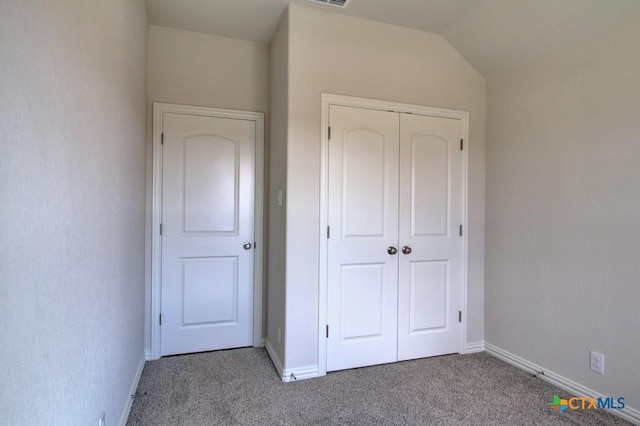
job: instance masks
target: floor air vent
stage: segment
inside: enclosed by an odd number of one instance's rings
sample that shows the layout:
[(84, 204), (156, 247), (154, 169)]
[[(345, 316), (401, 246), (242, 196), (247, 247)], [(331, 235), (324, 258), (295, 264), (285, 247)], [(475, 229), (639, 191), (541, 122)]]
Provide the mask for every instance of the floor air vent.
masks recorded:
[(315, 3), (333, 6), (341, 8), (346, 8), (350, 2), (352, 0), (307, 0), (313, 3)]

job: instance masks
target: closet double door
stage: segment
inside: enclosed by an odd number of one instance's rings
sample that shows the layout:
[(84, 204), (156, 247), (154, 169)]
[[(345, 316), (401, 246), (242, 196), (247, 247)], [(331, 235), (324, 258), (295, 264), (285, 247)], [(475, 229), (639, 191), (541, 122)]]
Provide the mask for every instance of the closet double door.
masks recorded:
[(462, 120), (431, 116), (331, 105), (330, 110), (328, 225), (328, 287), (327, 370), (331, 371), (459, 352), (462, 344), (460, 318), (464, 246), (461, 226), (463, 222), (463, 154), (461, 150)]

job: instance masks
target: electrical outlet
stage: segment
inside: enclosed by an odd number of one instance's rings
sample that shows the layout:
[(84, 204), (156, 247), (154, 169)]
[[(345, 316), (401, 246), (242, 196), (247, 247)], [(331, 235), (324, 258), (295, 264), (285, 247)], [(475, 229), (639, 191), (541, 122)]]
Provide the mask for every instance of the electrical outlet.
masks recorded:
[(590, 351), (590, 370), (591, 370), (597, 373), (604, 375), (604, 355), (593, 351)]
[(106, 424), (105, 420), (106, 416), (105, 412), (103, 410), (100, 416), (98, 426), (105, 426)]

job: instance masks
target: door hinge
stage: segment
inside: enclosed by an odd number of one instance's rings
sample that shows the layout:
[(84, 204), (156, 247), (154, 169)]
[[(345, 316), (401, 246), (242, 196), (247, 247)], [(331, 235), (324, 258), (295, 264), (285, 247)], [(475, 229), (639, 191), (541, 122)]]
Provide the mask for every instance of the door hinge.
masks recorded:
[(326, 325), (326, 338), (330, 337), (329, 336), (329, 325)]
[(159, 317), (159, 324), (161, 327), (162, 323), (162, 315), (160, 312)]
[(328, 138), (330, 141), (331, 137), (331, 128), (329, 125), (328, 130)]
[(463, 150), (463, 145), (464, 147), (463, 143), (463, 139), (461, 139), (460, 142), (460, 150)]
[(161, 145), (165, 144), (164, 143), (164, 133), (161, 133)]
[(460, 323), (461, 321), (462, 323), (462, 311), (459, 311), (458, 319)]
[(460, 225), (459, 228), (459, 235), (462, 236), (463, 234), (463, 225)]
[(163, 229), (163, 224), (161, 223), (159, 227), (159, 232), (162, 237)]
[(330, 226), (327, 226), (327, 239), (331, 238), (330, 237)]

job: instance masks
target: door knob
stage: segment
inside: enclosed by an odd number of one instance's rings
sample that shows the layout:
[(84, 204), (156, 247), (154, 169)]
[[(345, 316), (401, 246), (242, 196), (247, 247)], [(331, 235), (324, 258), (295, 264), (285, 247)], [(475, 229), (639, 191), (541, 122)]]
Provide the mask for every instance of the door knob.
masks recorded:
[(404, 246), (402, 249), (403, 254), (407, 255), (411, 253), (412, 251), (411, 247), (408, 246)]
[(243, 248), (246, 250), (250, 250), (252, 248), (252, 244), (250, 242), (246, 242), (243, 244)]
[(395, 247), (391, 246), (389, 248), (388, 246), (387, 252), (388, 250), (388, 254), (393, 255), (397, 254), (397, 249)]

